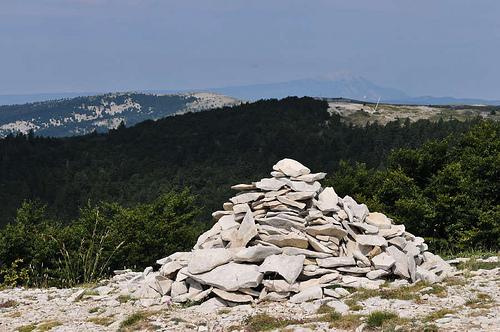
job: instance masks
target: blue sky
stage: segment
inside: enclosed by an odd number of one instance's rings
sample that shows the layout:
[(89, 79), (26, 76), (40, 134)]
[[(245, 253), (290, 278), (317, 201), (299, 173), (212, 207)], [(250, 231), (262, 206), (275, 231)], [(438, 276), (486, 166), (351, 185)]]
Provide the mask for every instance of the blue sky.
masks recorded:
[(349, 71), (382, 86), (397, 88), (413, 96), (424, 95), (500, 99), (500, 1), (478, 0), (389, 1), (249, 0), (181, 0), (1, 0), (0, 8), (0, 94), (32, 93), (195, 89), (276, 82), (329, 75), (340, 71)]

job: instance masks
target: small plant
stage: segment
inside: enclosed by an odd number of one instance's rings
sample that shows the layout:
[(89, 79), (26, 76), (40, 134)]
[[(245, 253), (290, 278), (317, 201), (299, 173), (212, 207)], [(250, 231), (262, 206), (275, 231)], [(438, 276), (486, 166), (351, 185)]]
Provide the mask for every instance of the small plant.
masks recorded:
[(174, 317), (169, 320), (173, 322), (176, 324), (180, 323), (181, 322), (187, 322), (183, 319), (178, 317)]
[(113, 324), (113, 320), (108, 317), (93, 317), (88, 319), (87, 318), (87, 322), (91, 322), (95, 324), (105, 326), (109, 326), (112, 322)]
[(453, 313), (453, 311), (448, 309), (439, 309), (441, 310), (434, 311), (432, 312), (428, 315), (422, 318), (422, 322), (427, 323), (427, 322), (431, 322), (444, 317), (447, 314)]
[(59, 321), (55, 320), (53, 321), (52, 321), (38, 325), (37, 328), (40, 331), (48, 331), (52, 329), (53, 327), (62, 325), (63, 324)]
[(13, 312), (5, 315), (3, 316), (14, 318), (20, 317), (22, 316), (21, 312), (17, 311), (15, 312)]
[(182, 308), (186, 308), (194, 306), (199, 305), (203, 302), (202, 300), (196, 301), (187, 300), (187, 301), (182, 304)]
[(341, 316), (338, 320), (328, 321), (330, 322), (329, 327), (330, 328), (336, 328), (344, 330), (353, 330), (360, 325), (361, 320), (363, 316), (359, 315), (348, 314), (348, 315)]
[(483, 293), (479, 293), (475, 295), (475, 298), (472, 298), (466, 301), (465, 305), (471, 308), (486, 308), (490, 307), (493, 301), (490, 295)]
[(368, 317), (366, 322), (368, 327), (372, 328), (375, 327), (381, 327), (389, 321), (393, 320), (399, 317), (398, 316), (398, 315), (394, 313), (386, 311), (376, 311), (371, 313)]
[(37, 326), (32, 324), (30, 325), (22, 326), (17, 328), (16, 331), (23, 332), (30, 332), (36, 329), (37, 327)]
[(90, 311), (87, 312), (91, 313), (95, 313), (99, 311), (99, 307), (95, 307), (88, 310)]
[(140, 321), (145, 319), (146, 317), (146, 315), (142, 312), (136, 312), (131, 315), (120, 324), (121, 327), (125, 327), (133, 325)]
[(130, 294), (128, 295), (122, 295), (118, 296), (117, 300), (118, 300), (119, 303), (124, 303), (129, 301), (130, 299), (131, 301), (131, 296)]
[(250, 332), (263, 331), (281, 328), (286, 326), (305, 323), (305, 320), (294, 319), (290, 319), (279, 317), (274, 317), (269, 315), (265, 313), (255, 314), (257, 315), (247, 317), (244, 322), (246, 326), (246, 331)]
[(21, 263), (23, 263), (23, 259), (17, 259), (11, 263), (11, 267), (0, 271), (0, 277), (4, 276), (3, 279), (2, 286), (11, 287), (19, 286), (23, 285), (27, 285), (30, 279), (29, 276), (29, 269), (20, 267)]
[(225, 314), (229, 314), (231, 311), (227, 309), (221, 309), (223, 310), (219, 310), (218, 313), (220, 315)]
[(0, 307), (3, 308), (10, 308), (15, 307), (19, 304), (14, 300), (8, 300), (2, 303), (0, 303)]

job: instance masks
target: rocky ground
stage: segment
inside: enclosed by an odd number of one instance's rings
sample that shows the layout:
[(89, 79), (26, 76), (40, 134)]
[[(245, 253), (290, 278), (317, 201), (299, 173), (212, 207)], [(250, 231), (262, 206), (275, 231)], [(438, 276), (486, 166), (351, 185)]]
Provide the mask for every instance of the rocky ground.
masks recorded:
[[(326, 292), (323, 299), (297, 304), (287, 301), (276, 302), (264, 301), (230, 307), (214, 298), (201, 304), (189, 303), (182, 307), (172, 304), (168, 297), (157, 299), (134, 299), (124, 291), (119, 277), (103, 281), (98, 285), (68, 289), (26, 289), (22, 288), (4, 289), (0, 291), (0, 331), (126, 331), (131, 330), (182, 331), (256, 331), (266, 329), (278, 331), (363, 331), (377, 330), (402, 331), (500, 331), (500, 257), (494, 256), (484, 260), (476, 260), (473, 264), (459, 263), (466, 269), (453, 270), (453, 276), (433, 285), (422, 282), (411, 285), (400, 279), (393, 282), (387, 282), (378, 289), (356, 289), (331, 287), (334, 291)], [(487, 269), (473, 269), (480, 266)]]

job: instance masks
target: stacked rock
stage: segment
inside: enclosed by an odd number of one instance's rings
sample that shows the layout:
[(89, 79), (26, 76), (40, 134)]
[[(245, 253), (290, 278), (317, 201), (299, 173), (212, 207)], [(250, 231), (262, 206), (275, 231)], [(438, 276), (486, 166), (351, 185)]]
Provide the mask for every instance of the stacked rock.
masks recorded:
[(218, 220), (211, 229), (201, 235), (191, 252), (179, 252), (157, 261), (162, 266), (157, 273), (150, 268), (142, 274), (143, 281), (141, 287), (133, 294), (137, 297), (153, 297), (170, 296), (173, 302), (199, 301), (214, 293), (216, 298), (235, 303), (251, 302), (257, 300), (267, 300), (301, 302), (336, 295), (328, 286), (337, 285), (353, 287), (378, 288), (388, 278), (400, 278), (413, 282), (424, 280), (433, 283), (450, 274), (450, 266), (439, 257), (428, 252), (424, 239), (406, 232), (404, 225), (396, 225), (382, 213), (370, 213), (366, 205), (358, 203), (349, 196), (339, 198), (332, 187), (322, 188), (318, 181), (325, 177), (326, 173), (311, 174), (309, 169), (295, 160), (283, 159), (273, 166), (272, 176), (251, 184), (241, 184), (231, 187), (240, 192), (223, 205), (223, 210), (214, 212), (212, 216)]

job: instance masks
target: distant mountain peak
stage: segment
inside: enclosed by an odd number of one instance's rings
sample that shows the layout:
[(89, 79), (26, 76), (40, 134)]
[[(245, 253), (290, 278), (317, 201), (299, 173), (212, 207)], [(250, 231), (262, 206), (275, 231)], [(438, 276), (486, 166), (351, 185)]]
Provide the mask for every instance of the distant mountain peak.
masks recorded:
[(340, 81), (344, 80), (346, 81), (359, 80), (363, 79), (360, 75), (351, 71), (347, 70), (343, 70), (333, 73), (321, 76), (316, 80), (323, 81)]

